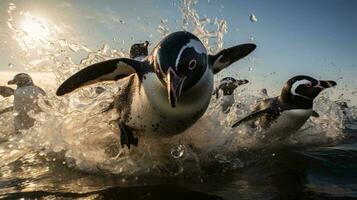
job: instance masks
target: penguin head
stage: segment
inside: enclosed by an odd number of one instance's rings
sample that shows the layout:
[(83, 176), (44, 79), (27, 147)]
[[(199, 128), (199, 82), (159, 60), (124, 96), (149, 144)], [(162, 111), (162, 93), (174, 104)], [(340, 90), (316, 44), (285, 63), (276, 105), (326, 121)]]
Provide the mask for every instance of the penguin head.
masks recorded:
[(169, 101), (172, 107), (175, 107), (181, 94), (193, 87), (194, 87), (203, 76), (208, 67), (207, 50), (201, 41), (194, 35), (188, 32), (182, 31), (175, 32), (167, 36), (155, 47), (151, 56), (150, 60), (158, 77), (167, 89)]
[(132, 45), (129, 51), (130, 55), (130, 58), (136, 58), (142, 56), (148, 56), (148, 50), (149, 42), (147, 41), (143, 42), (145, 43), (140, 43), (134, 44)]
[(227, 86), (229, 85), (235, 88), (241, 85), (243, 85), (249, 83), (249, 81), (245, 79), (239, 80), (236, 79), (232, 77), (227, 77), (223, 78), (220, 82), (220, 84), (226, 84)]
[(329, 80), (318, 80), (308, 76), (304, 76), (300, 75), (302, 76), (296, 76), (287, 81), (282, 91), (282, 92), (281, 96), (286, 99), (289, 98), (295, 99), (303, 101), (310, 101), (312, 102), (314, 98), (318, 96), (319, 93), (325, 89), (335, 86), (337, 83), (333, 81)]
[(19, 87), (28, 86), (32, 86), (33, 84), (32, 78), (28, 74), (24, 73), (20, 73), (16, 75), (15, 76), (12, 80), (8, 81), (8, 84), (11, 85), (16, 84), (18, 88)]

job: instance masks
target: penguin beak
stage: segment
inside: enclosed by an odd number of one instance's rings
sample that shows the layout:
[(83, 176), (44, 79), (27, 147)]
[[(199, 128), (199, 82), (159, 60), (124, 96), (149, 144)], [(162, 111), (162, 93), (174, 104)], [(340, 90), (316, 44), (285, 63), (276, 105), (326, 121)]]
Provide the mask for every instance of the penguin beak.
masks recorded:
[(170, 67), (168, 70), (167, 76), (167, 80), (168, 98), (172, 108), (176, 107), (177, 101), (181, 94), (183, 84), (186, 78), (187, 77), (182, 78), (178, 76), (174, 70)]
[(325, 90), (324, 89), (332, 87), (337, 85), (338, 84), (334, 81), (328, 80), (329, 81), (323, 80), (319, 80), (318, 84), (315, 86), (313, 87), (316, 88), (320, 88), (321, 90)]
[(236, 85), (238, 86), (243, 85), (249, 83), (249, 81), (244, 79), (245, 80), (240, 80), (236, 81)]
[(8, 85), (12, 85), (16, 84), (16, 80), (14, 79), (9, 81), (8, 80)]

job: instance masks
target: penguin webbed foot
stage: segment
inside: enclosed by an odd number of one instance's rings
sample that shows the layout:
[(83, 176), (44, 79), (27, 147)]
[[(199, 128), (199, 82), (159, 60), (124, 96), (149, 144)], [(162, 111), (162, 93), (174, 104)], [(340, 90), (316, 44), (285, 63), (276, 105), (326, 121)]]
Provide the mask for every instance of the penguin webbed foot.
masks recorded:
[(138, 146), (138, 138), (134, 137), (134, 136), (133, 132), (131, 128), (122, 123), (119, 123), (120, 135), (120, 142), (123, 149), (125, 144), (130, 150), (130, 145)]

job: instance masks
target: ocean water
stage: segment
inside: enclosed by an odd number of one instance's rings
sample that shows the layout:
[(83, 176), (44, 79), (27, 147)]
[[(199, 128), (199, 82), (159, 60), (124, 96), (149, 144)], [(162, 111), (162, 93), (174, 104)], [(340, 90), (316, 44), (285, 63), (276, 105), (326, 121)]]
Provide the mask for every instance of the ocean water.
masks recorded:
[[(22, 33), (15, 20), (18, 11), (15, 4), (9, 4), (8, 28), (13, 32), (16, 39), (23, 47), (22, 61), (27, 63), (35, 81), (47, 91), (48, 97), (38, 102), (44, 112), (33, 116), (37, 120), (35, 126), (19, 134), (13, 134), (13, 113), (0, 114), (0, 198), (9, 199), (228, 199), (357, 199), (357, 106), (342, 106), (343, 102), (349, 103), (349, 99), (331, 100), (329, 92), (320, 95), (315, 101), (314, 106), (320, 117), (309, 119), (299, 131), (283, 141), (264, 140), (264, 133), (243, 125), (235, 129), (230, 129), (230, 124), (238, 118), (249, 113), (255, 102), (263, 97), (251, 94), (249, 85), (238, 88), (235, 92), (236, 102), (228, 114), (222, 113), (220, 107), (221, 99), (213, 98), (205, 115), (192, 127), (181, 135), (166, 139), (141, 138), (142, 143), (129, 151), (120, 147), (118, 135), (110, 122), (117, 117), (115, 112), (101, 113), (102, 109), (109, 105), (112, 99), (125, 80), (114, 83), (101, 83), (97, 85), (106, 89), (103, 93), (97, 94), (94, 87), (88, 87), (66, 97), (56, 97), (54, 92), (59, 84), (76, 71), (92, 63), (115, 57), (128, 56), (128, 52), (116, 49), (107, 44), (98, 49), (89, 49), (86, 44), (74, 43), (68, 39), (41, 41), (40, 43)], [(179, 6), (183, 19), (182, 28), (198, 35), (212, 54), (222, 48), (224, 36), (227, 31), (227, 24), (224, 19), (201, 18), (195, 9), (195, 1), (182, 1)], [(163, 36), (170, 32), (163, 19), (157, 30)], [(11, 106), (12, 98), (0, 99), (0, 108)], [(4, 73), (2, 84), (13, 74)], [(45, 70), (48, 75), (39, 74)], [(51, 105), (44, 103), (47, 99)]]

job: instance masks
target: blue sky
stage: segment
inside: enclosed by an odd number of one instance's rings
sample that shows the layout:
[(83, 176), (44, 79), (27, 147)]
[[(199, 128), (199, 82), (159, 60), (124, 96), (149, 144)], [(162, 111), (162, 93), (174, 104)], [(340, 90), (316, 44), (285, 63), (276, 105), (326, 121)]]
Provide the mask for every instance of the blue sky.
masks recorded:
[[(301, 0), (297, 1), (287, 0), (224, 0), (220, 1), (210, 0), (202, 0), (195, 6), (200, 16), (206, 16), (212, 19), (216, 18), (226, 20), (228, 25), (228, 32), (224, 38), (224, 46), (228, 47), (239, 43), (250, 42), (255, 42), (259, 46), (252, 56), (252, 61), (245, 60), (226, 71), (224, 75), (238, 71), (244, 76), (263, 84), (267, 81), (278, 86), (294, 75), (303, 74), (319, 77), (342, 80), (344, 86), (348, 86), (350, 90), (357, 90), (357, 85), (354, 79), (357, 75), (357, 1), (351, 0)], [(0, 39), (7, 42), (0, 47), (0, 70), (6, 71), (10, 62), (15, 64), (15, 70), (23, 70), (23, 66), (17, 62), (18, 48), (6, 23), (8, 3), (15, 3), (19, 11), (27, 11), (34, 15), (46, 16), (53, 24), (63, 24), (67, 32), (67, 37), (75, 38), (93, 49), (99, 48), (106, 43), (117, 49), (128, 49), (133, 42), (148, 40), (154, 45), (160, 37), (156, 29), (162, 19), (167, 19), (170, 31), (181, 30), (182, 17), (178, 6), (181, 2), (176, 0), (120, 1), (116, 0), (98, 1), (92, 0), (60, 1), (51, 0), (45, 1), (37, 0), (27, 1), (23, 0), (15, 1), (1, 0), (0, 5)], [(257, 16), (258, 21), (254, 23), (249, 20), (249, 16), (252, 12)], [(253, 67), (252, 71), (247, 69)], [(254, 40), (250, 41), (251, 36)]]

